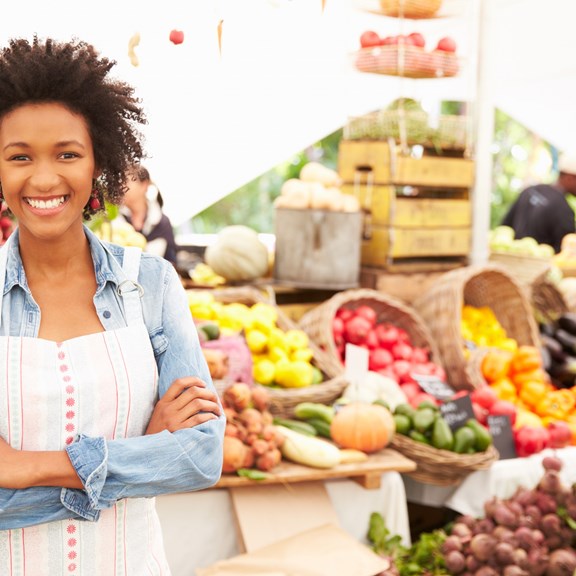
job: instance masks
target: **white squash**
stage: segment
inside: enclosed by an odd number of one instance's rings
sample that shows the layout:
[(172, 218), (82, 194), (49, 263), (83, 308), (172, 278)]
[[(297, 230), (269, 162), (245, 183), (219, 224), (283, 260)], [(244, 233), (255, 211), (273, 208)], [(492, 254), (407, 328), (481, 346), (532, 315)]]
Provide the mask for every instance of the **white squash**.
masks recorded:
[(268, 248), (259, 238), (257, 232), (247, 226), (233, 225), (222, 229), (215, 242), (206, 248), (204, 259), (215, 273), (230, 281), (250, 281), (263, 276), (267, 273), (269, 266), (269, 259)]
[(341, 180), (337, 172), (317, 162), (309, 162), (303, 166), (300, 172), (300, 179), (306, 182), (317, 182), (322, 184), (327, 187), (339, 187), (341, 183)]
[(331, 468), (337, 465), (341, 462), (341, 458), (340, 449), (326, 440), (310, 436), (306, 436), (300, 433), (280, 425), (275, 426), (282, 434), (285, 438), (280, 449), (283, 457), (296, 463), (317, 468)]

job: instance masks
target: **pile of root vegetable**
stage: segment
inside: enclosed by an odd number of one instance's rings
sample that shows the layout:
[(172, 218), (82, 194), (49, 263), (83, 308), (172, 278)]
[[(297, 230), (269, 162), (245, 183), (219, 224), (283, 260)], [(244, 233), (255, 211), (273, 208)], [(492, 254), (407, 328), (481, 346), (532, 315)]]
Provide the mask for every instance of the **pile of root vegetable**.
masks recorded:
[[(400, 547), (392, 550), (378, 543), (369, 535), (374, 550), (390, 558), (391, 568), (379, 576), (439, 575), (446, 574), (465, 576), (573, 576), (576, 571), (576, 483), (571, 488), (563, 485), (560, 476), (562, 461), (553, 455), (543, 458), (544, 475), (535, 489), (519, 488), (513, 496), (506, 500), (494, 498), (487, 501), (484, 506), (485, 515), (481, 518), (459, 515), (447, 529), (434, 532), (434, 547), (430, 546), (430, 534), (421, 535), (420, 540), (407, 550)], [(417, 553), (422, 553), (423, 541), (428, 543), (424, 562), (414, 563)]]

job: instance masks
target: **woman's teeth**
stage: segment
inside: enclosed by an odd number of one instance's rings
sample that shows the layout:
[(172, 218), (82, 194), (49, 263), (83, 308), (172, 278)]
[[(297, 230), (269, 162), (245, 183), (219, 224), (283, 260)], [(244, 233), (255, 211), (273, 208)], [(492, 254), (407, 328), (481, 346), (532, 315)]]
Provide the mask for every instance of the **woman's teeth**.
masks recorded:
[(50, 209), (55, 208), (59, 206), (65, 202), (65, 196), (61, 196), (60, 198), (54, 198), (46, 201), (42, 200), (37, 200), (30, 198), (25, 199), (28, 204), (32, 207), (38, 209)]

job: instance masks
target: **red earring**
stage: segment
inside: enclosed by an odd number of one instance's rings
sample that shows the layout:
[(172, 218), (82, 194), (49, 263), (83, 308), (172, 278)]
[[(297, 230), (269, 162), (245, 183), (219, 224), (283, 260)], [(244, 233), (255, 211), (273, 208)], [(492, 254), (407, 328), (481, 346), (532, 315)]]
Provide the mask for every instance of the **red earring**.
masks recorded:
[(89, 202), (90, 208), (95, 211), (99, 210), (101, 208), (101, 204), (100, 201), (97, 196), (97, 191), (95, 190), (92, 195)]

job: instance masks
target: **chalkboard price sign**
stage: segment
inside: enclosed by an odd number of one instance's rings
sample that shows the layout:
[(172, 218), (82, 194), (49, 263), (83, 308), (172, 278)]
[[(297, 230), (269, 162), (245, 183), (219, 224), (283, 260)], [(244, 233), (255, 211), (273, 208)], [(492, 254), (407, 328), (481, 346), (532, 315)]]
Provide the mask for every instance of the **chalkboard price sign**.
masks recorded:
[(469, 395), (466, 395), (451, 401), (447, 401), (440, 405), (440, 410), (443, 417), (453, 431), (459, 428), (465, 424), (468, 419), (475, 419), (473, 408)]
[(512, 427), (510, 417), (507, 415), (492, 415), (487, 418), (489, 430), (493, 439), (494, 447), (498, 450), (501, 460), (506, 459), (512, 459), (517, 457)]
[(416, 381), (423, 390), (435, 398), (442, 401), (447, 400), (452, 397), (455, 393), (454, 389), (436, 376), (411, 373), (412, 378)]

